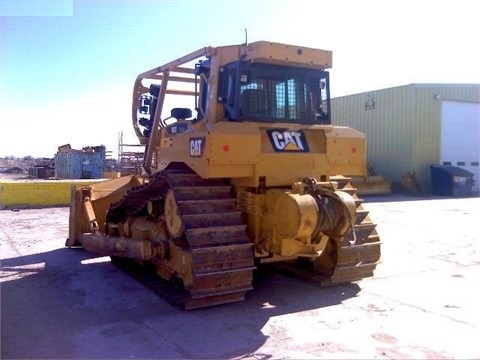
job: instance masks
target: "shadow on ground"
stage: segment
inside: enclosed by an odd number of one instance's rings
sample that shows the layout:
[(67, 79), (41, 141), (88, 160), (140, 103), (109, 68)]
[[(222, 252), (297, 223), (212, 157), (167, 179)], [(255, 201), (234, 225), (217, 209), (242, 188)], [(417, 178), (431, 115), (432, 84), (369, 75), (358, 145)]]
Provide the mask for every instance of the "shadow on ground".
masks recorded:
[(244, 357), (269, 358), (269, 354), (260, 354), (256, 352), (268, 338), (261, 330), (271, 317), (333, 306), (357, 295), (359, 287), (353, 284), (322, 289), (316, 284), (286, 277), (270, 271), (264, 272), (255, 282), (255, 288), (247, 294), (245, 301), (202, 309), (186, 311), (172, 306), (114, 267), (108, 258), (99, 258), (81, 249), (63, 248), (48, 252), (2, 260), (1, 282), (1, 358), (116, 358), (240, 358)]

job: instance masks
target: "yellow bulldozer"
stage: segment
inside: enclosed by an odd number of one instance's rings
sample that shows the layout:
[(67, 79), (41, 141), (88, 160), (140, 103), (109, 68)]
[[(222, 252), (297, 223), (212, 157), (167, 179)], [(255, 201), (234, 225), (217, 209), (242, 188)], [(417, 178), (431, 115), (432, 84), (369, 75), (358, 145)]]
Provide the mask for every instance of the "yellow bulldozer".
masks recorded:
[(259, 41), (247, 44), (203, 48), (139, 75), (134, 83), (132, 109), (133, 128), (145, 151), (142, 174), (126, 176), (72, 189), (68, 246), (81, 246), (91, 252), (108, 256), (121, 268), (152, 275), (158, 280), (157, 291), (168, 300), (187, 309), (197, 308), (243, 300), (252, 286), (255, 269), (267, 263), (282, 264), (284, 270), (300, 273), (325, 285), (353, 282), (372, 275), (380, 259), (380, 240), (375, 227), (350, 181), (349, 176), (366, 176), (366, 145), (364, 135), (355, 129), (331, 125), (329, 70), (332, 65), (332, 52), (307, 47)]

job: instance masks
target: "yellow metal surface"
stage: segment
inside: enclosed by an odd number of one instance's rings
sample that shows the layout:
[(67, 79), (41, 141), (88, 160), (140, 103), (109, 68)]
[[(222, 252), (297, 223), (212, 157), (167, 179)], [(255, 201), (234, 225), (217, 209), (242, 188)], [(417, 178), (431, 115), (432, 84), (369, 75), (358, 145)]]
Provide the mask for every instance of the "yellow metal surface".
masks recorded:
[[(327, 69), (332, 67), (332, 52), (328, 50), (316, 49), (301, 46), (276, 43), (265, 41), (258, 41), (247, 45), (243, 44), (226, 46), (202, 48), (173, 61), (140, 74), (137, 78), (134, 86), (132, 108), (132, 124), (135, 132), (141, 144), (149, 144), (145, 158), (148, 169), (152, 164), (154, 145), (160, 143), (156, 129), (149, 138), (144, 136), (137, 123), (137, 100), (142, 93), (149, 92), (144, 83), (161, 80), (161, 85), (156, 114), (153, 120), (153, 130), (158, 128), (166, 94), (172, 94), (195, 95), (193, 85), (190, 91), (174, 90), (169, 87), (168, 82), (171, 73), (188, 73), (193, 70), (181, 66), (187, 63), (206, 57), (211, 59), (211, 73), (218, 74), (221, 67), (230, 62), (240, 59), (267, 63), (316, 69)], [(224, 108), (217, 105), (217, 92), (218, 80), (216, 76), (212, 76), (208, 81), (209, 87), (209, 94), (205, 121), (211, 124), (224, 119)], [(171, 80), (172, 84), (190, 84), (198, 86), (199, 80), (186, 76), (172, 76)]]
[(97, 180), (47, 180), (25, 181), (10, 181), (2, 180), (0, 183), (0, 209), (25, 206), (30, 207), (57, 206), (65, 206), (70, 205), (71, 185), (84, 186), (103, 181), (103, 179)]
[(230, 178), (233, 185), (257, 187), (259, 176), (266, 176), (266, 186), (276, 186), (290, 184), (309, 176), (320, 178), (341, 174), (362, 176), (366, 174), (366, 145), (364, 135), (356, 130), (345, 127), (333, 127), (329, 125), (295, 125), (291, 130), (304, 132), (309, 152), (282, 152), (280, 157), (280, 152), (274, 150), (267, 135), (269, 129), (279, 128), (279, 124), (262, 124), (251, 122), (225, 122), (216, 122), (208, 132), (187, 132), (168, 136), (165, 141), (157, 146), (155, 154), (158, 160), (157, 171), (164, 169), (172, 162), (183, 162), (204, 178)]
[[(346, 192), (329, 190), (337, 185), (333, 183), (322, 183), (322, 191), (323, 201), (316, 201), (317, 195), (304, 193), (305, 182), (302, 187), (295, 183), (291, 191), (276, 189), (265, 190), (265, 194), (253, 194), (242, 190), (238, 196), (238, 209), (248, 214), (247, 223), (250, 237), (255, 239), (255, 251), (259, 254), (269, 253), (287, 257), (298, 256), (316, 257), (323, 251), (326, 245), (323, 236), (332, 237), (343, 237), (345, 233), (355, 221), (356, 215), (356, 205), (353, 197)], [(327, 195), (329, 204), (325, 205)], [(325, 206), (319, 207), (321, 203)]]
[(106, 179), (114, 179), (119, 178), (121, 177), (121, 173), (116, 171), (107, 171), (109, 172), (104, 172), (102, 173), (102, 177)]
[[(142, 144), (149, 143), (145, 165), (146, 171), (154, 173), (164, 169), (173, 162), (186, 164), (203, 178), (230, 178), (235, 186), (258, 187), (259, 177), (266, 177), (265, 186), (279, 186), (293, 183), (304, 177), (312, 176), (320, 178), (341, 174), (362, 176), (366, 175), (365, 136), (361, 132), (342, 126), (289, 124), (288, 133), (297, 135), (302, 131), (304, 138), (309, 150), (296, 152), (290, 148), (285, 148), (279, 161), (279, 149), (272, 147), (267, 132), (273, 129), (285, 126), (278, 123), (266, 124), (255, 122), (238, 122), (226, 121), (224, 106), (218, 102), (218, 76), (202, 77), (193, 78), (193, 70), (185, 67), (187, 63), (201, 59), (207, 58), (209, 62), (209, 73), (218, 75), (226, 64), (240, 60), (324, 70), (332, 67), (332, 51), (264, 41), (258, 41), (247, 45), (243, 44), (226, 46), (202, 48), (175, 60), (141, 74), (137, 78), (134, 88), (132, 107), (132, 119), (135, 132)], [(186, 131), (178, 133), (159, 126), (163, 110), (165, 95), (172, 94), (172, 88), (180, 85), (201, 91), (208, 84), (208, 92), (202, 121), (195, 125), (188, 121)], [(148, 92), (147, 80), (160, 82), (158, 101), (152, 127), (152, 132), (149, 138), (144, 136), (137, 123), (137, 111), (138, 99), (141, 94)], [(300, 144), (289, 144), (294, 147)]]
[[(70, 216), (69, 223), (69, 237), (67, 242), (67, 246), (72, 246), (80, 240), (80, 234), (90, 231), (92, 216), (96, 221), (96, 225), (100, 231), (105, 232), (106, 228), (106, 215), (111, 204), (121, 199), (129, 189), (135, 186), (139, 186), (143, 180), (135, 176), (130, 175), (119, 178), (90, 184), (77, 184), (69, 190)], [(91, 204), (94, 215), (89, 215), (84, 206), (85, 201)]]
[(246, 56), (246, 60), (260, 60), (287, 65), (307, 67), (309, 66), (326, 69), (332, 67), (332, 52), (330, 51), (299, 46), (275, 43), (264, 41), (259, 41), (247, 45), (245, 50)]
[(148, 260), (155, 256), (156, 254), (155, 248), (150, 245), (152, 244), (148, 241), (132, 238), (114, 237), (106, 237), (98, 234), (86, 233), (81, 236), (82, 245), (86, 250), (98, 254), (131, 258), (138, 260)]
[(179, 213), (177, 204), (174, 196), (173, 191), (169, 191), (166, 197), (165, 202), (165, 223), (170, 234), (174, 238), (179, 238), (183, 233), (182, 221)]
[(315, 230), (319, 221), (319, 210), (313, 197), (307, 195), (282, 193), (280, 194), (276, 205), (278, 217), (276, 229), (280, 236), (284, 238), (295, 238), (300, 241), (304, 240), (308, 241)]
[(357, 194), (362, 195), (389, 195), (392, 193), (391, 188), (391, 181), (386, 180), (381, 176), (352, 176), (352, 183), (357, 190)]

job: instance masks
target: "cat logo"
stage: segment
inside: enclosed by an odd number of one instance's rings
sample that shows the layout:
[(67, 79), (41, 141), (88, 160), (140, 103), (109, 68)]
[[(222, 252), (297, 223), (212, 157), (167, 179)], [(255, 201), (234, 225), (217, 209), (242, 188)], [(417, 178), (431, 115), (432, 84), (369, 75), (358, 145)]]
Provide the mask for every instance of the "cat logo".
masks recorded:
[(190, 156), (195, 157), (200, 157), (202, 156), (205, 144), (205, 139), (204, 137), (200, 137), (198, 138), (190, 138), (189, 147), (189, 152)]
[(300, 130), (295, 131), (283, 129), (268, 129), (267, 132), (272, 145), (275, 152), (309, 152), (309, 149), (304, 132)]

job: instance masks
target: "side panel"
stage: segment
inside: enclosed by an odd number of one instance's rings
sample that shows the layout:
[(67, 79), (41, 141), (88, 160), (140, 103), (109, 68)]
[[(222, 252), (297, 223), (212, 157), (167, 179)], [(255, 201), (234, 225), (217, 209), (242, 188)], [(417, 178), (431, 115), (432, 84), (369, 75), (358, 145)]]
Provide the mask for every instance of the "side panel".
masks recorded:
[(261, 179), (268, 186), (287, 186), (306, 177), (325, 178), (336, 175), (365, 175), (366, 170), (365, 155), (366, 148), (364, 135), (358, 131), (345, 127), (319, 126), (289, 126), (285, 124), (269, 125), (253, 123), (219, 122), (208, 132), (194, 132), (170, 135), (162, 139), (156, 153), (160, 166), (157, 170), (165, 169), (170, 162), (183, 162), (204, 178), (231, 178), (235, 185), (257, 187)]

